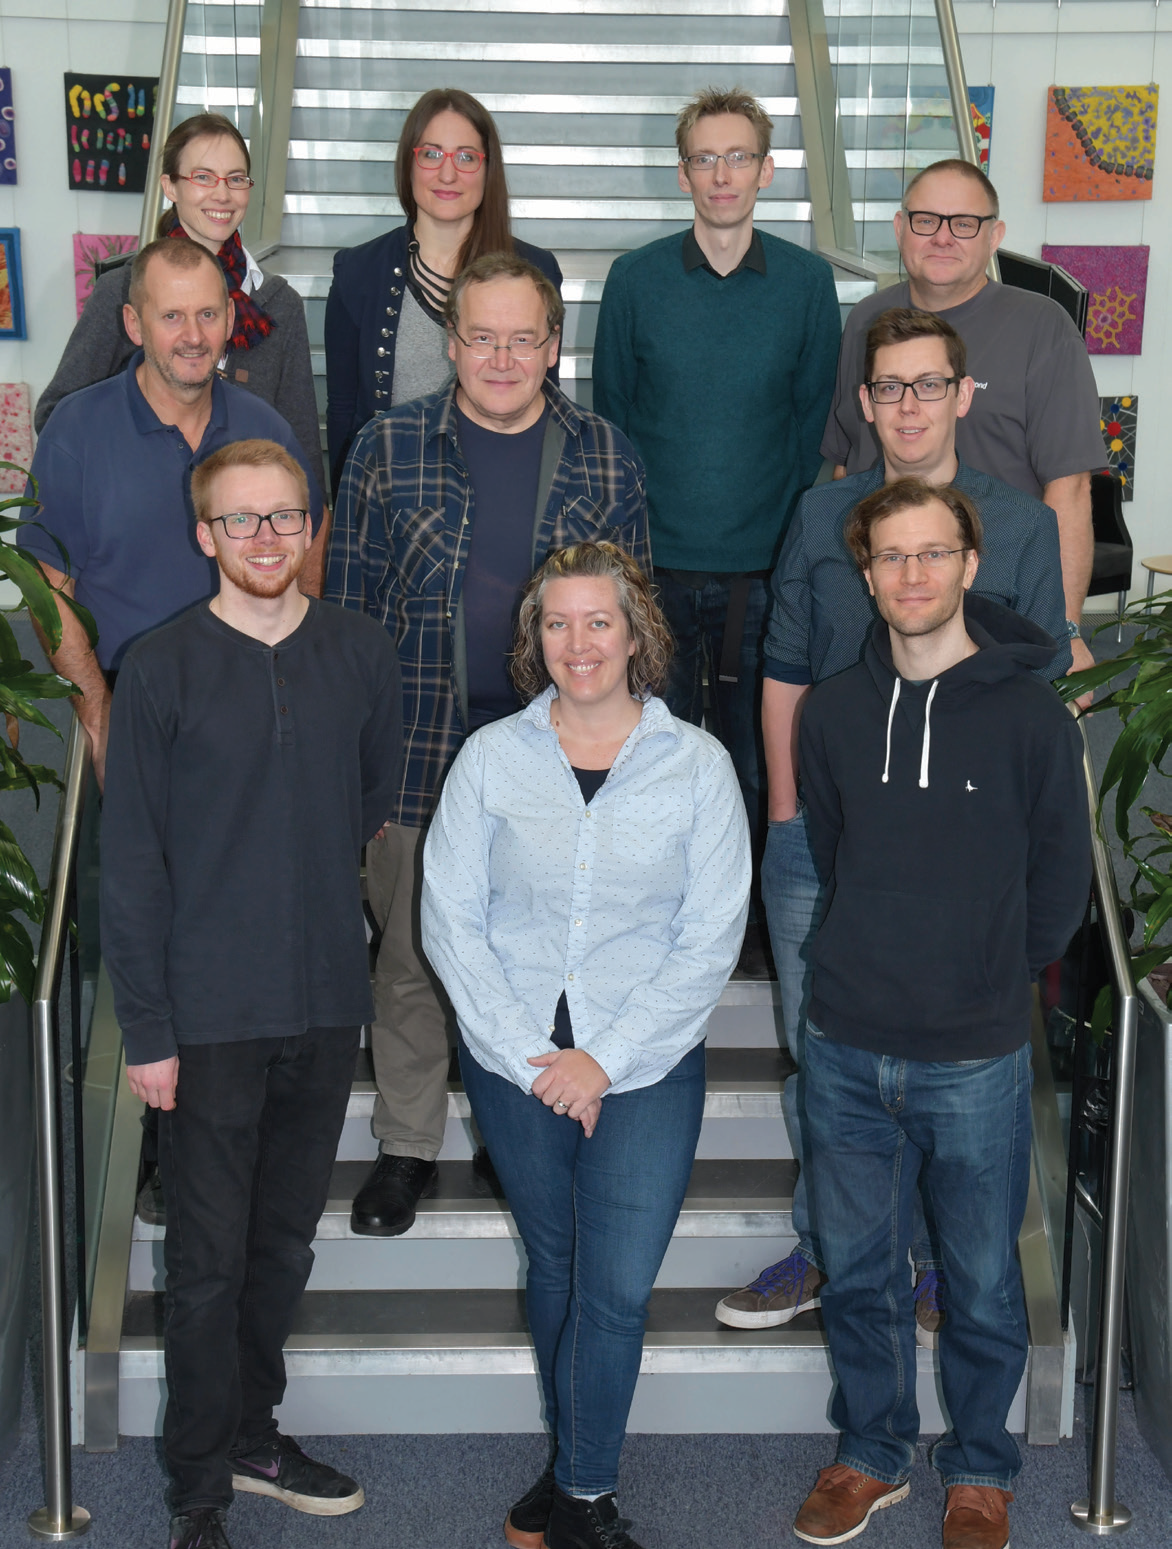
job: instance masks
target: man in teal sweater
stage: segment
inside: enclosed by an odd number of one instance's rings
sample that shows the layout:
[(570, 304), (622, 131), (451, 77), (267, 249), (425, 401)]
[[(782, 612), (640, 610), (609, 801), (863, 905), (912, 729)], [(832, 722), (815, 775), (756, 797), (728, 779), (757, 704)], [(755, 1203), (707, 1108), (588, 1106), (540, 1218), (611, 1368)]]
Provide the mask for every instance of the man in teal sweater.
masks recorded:
[(803, 248), (753, 229), (757, 193), (772, 182), (771, 119), (746, 91), (708, 89), (691, 99), (676, 119), (680, 188), (694, 200), (693, 227), (618, 258), (609, 272), (600, 309), (594, 355), (594, 408), (630, 436), (646, 466), (650, 532), (661, 601), (676, 639), (677, 653), (666, 697), (673, 713), (698, 725), (703, 717), (729, 751), (739, 775), (757, 854), (764, 831), (762, 804), (765, 787), (759, 717), (762, 653), (769, 576), (794, 506), (820, 468), (819, 441), (833, 389), (840, 329), (836, 292), (828, 263)]

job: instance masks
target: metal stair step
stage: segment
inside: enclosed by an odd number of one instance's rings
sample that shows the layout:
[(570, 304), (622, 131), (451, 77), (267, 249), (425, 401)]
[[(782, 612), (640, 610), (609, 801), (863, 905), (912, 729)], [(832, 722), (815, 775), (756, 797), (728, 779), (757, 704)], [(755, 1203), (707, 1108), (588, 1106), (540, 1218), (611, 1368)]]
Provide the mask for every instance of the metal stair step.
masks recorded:
[[(540, 1397), (521, 1293), (516, 1290), (307, 1292), (285, 1349), (289, 1386), (278, 1415), (283, 1429), (307, 1434), (536, 1431), (542, 1429)], [(714, 1296), (708, 1288), (664, 1288), (652, 1292), (641, 1370), (629, 1427), (635, 1432), (829, 1432), (826, 1415), (833, 1379), (818, 1312), (809, 1313), (778, 1330), (746, 1331), (727, 1329), (714, 1320)], [(162, 1408), (161, 1296), (148, 1294), (128, 1298), (120, 1359), (120, 1428), (123, 1434), (157, 1434)], [(939, 1400), (936, 1354), (918, 1351), (917, 1392), (922, 1428), (927, 1434), (947, 1428)], [(1025, 1427), (1025, 1381), (1008, 1417), (1011, 1432)]]

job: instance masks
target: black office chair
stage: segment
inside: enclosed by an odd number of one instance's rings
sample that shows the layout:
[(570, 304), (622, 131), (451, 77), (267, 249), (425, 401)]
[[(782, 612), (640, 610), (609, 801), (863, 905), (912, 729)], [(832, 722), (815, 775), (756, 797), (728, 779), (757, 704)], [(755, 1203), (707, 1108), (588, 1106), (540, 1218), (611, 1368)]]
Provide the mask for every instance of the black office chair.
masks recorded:
[(1132, 587), (1133, 544), (1123, 518), (1122, 484), (1117, 475), (1107, 471), (1092, 473), (1091, 481), (1092, 515), (1094, 538), (1094, 562), (1088, 596), (1097, 596), (1116, 592), (1118, 611), (1117, 643), (1122, 641), (1122, 621), (1128, 593)]

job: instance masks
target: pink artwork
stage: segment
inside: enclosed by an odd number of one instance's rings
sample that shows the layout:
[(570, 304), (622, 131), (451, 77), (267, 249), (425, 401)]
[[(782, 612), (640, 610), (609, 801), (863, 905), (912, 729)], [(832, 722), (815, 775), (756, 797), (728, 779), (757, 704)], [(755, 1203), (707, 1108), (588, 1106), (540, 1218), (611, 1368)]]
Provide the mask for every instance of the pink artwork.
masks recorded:
[(1139, 355), (1142, 351), (1143, 326), (1149, 251), (1149, 246), (1078, 246), (1042, 245), (1043, 260), (1059, 265), (1087, 288), (1089, 298), (1086, 342), (1089, 354), (1114, 355)]
[(97, 264), (123, 254), (133, 254), (138, 248), (138, 238), (134, 235), (113, 235), (73, 233), (73, 239), (77, 316), (81, 314), (95, 282)]
[[(15, 463), (25, 470), (30, 466), (33, 450), (30, 392), (26, 383), (0, 384), (0, 460)], [(23, 493), (26, 481), (24, 475), (12, 469), (0, 468), (0, 494)]]

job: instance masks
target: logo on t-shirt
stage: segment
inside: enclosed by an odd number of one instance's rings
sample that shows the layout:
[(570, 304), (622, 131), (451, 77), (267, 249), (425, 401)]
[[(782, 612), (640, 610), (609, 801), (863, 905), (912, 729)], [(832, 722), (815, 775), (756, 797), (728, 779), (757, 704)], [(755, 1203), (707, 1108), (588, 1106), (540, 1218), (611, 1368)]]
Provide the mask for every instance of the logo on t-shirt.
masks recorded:
[(985, 390), (988, 386), (988, 382), (978, 382), (974, 380), (974, 388)]

